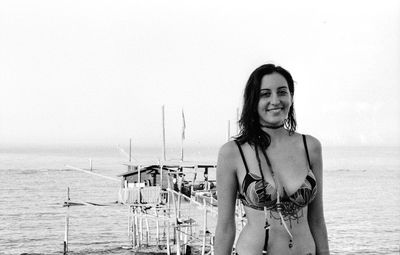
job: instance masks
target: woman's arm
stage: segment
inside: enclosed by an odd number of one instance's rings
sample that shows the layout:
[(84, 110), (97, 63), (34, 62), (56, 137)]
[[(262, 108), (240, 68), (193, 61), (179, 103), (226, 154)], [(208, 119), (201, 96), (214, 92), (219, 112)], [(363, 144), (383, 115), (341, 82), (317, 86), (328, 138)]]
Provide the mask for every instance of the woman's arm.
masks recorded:
[(235, 221), (235, 207), (237, 188), (236, 166), (235, 165), (237, 149), (234, 142), (228, 142), (221, 147), (218, 157), (217, 170), (217, 188), (218, 210), (218, 215), (215, 240), (215, 255), (230, 255), (232, 252), (232, 248), (235, 237), (236, 230)]
[(311, 166), (317, 182), (317, 194), (315, 198), (308, 208), (308, 219), (311, 231), (315, 241), (316, 247), (316, 254), (319, 255), (325, 254), (329, 254), (328, 236), (324, 217), (323, 204), (323, 172), (322, 151), (320, 142), (315, 138), (311, 136), (307, 136), (307, 141), (309, 145), (310, 158), (311, 162)]

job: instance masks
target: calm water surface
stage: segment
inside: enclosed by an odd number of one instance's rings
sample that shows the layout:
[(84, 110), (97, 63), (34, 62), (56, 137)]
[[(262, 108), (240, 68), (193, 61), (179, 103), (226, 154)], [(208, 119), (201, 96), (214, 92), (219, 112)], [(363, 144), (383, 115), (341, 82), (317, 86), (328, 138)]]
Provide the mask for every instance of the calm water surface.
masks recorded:
[[(70, 249), (73, 254), (133, 254), (121, 247), (128, 245), (127, 226), (127, 208), (115, 204), (120, 183), (71, 170), (66, 169), (66, 164), (88, 169), (91, 158), (95, 172), (113, 177), (127, 170), (122, 163), (127, 160), (117, 149), (109, 147), (39, 148), (30, 148), (4, 148), (0, 150), (0, 254), (61, 254), (63, 250), (64, 228), (67, 209), (61, 206), (66, 199), (67, 187), (70, 187), (70, 196), (73, 201), (79, 200), (111, 205), (102, 207), (84, 206), (71, 207), (69, 211), (70, 217)], [(324, 148), (324, 198), (325, 216), (329, 234), (331, 254), (399, 254), (400, 232), (400, 148), (378, 148), (342, 147), (340, 148)], [(217, 148), (194, 148), (186, 153), (187, 159), (216, 160)], [(160, 154), (159, 149), (144, 148), (133, 156), (139, 159), (150, 159)], [(169, 158), (179, 154), (179, 150), (169, 152)], [(211, 178), (215, 177), (215, 173), (210, 173)]]

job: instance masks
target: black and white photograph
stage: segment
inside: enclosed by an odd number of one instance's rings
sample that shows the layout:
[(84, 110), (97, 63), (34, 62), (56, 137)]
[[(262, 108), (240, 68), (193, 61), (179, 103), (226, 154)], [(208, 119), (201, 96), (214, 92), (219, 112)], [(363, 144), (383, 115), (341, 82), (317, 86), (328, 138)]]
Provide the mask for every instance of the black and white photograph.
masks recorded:
[(99, 254), (234, 255), (259, 255), (400, 254), (400, 2), (396, 0), (304, 0), (197, 1), (125, 0), (2, 0), (0, 4), (0, 255), (95, 255)]

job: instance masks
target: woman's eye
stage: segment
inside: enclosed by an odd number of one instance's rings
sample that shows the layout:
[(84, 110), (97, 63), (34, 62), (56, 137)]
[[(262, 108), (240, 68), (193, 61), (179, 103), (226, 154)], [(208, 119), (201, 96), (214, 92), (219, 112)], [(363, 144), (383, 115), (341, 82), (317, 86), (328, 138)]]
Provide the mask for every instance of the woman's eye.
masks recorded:
[(286, 95), (288, 93), (285, 91), (279, 91), (278, 94), (281, 95)]
[(264, 92), (266, 93), (261, 93), (261, 95), (259, 96), (264, 97), (269, 97), (271, 93), (269, 92)]

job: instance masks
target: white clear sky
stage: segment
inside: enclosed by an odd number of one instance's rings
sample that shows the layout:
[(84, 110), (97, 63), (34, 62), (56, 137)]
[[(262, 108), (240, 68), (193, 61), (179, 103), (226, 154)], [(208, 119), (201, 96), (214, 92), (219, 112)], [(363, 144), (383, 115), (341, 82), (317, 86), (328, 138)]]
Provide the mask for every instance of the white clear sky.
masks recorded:
[(98, 143), (111, 145), (127, 143), (131, 137), (136, 145), (161, 145), (161, 106), (165, 103), (167, 144), (180, 145), (181, 107), (186, 111), (186, 143), (197, 145), (218, 145), (226, 141), (228, 119), (233, 134), (235, 130), (236, 108), (241, 106), (243, 88), (251, 70), (269, 61), (289, 69), (297, 83), (295, 98), (299, 132), (315, 135), (326, 145), (400, 145), (400, 2), (395, 0), (355, 1), (244, 1), (240, 4), (233, 1), (151, 1), (83, 1), (29, 1), (10, 0), (0, 2), (0, 144), (58, 144), (69, 143), (94, 144)]

